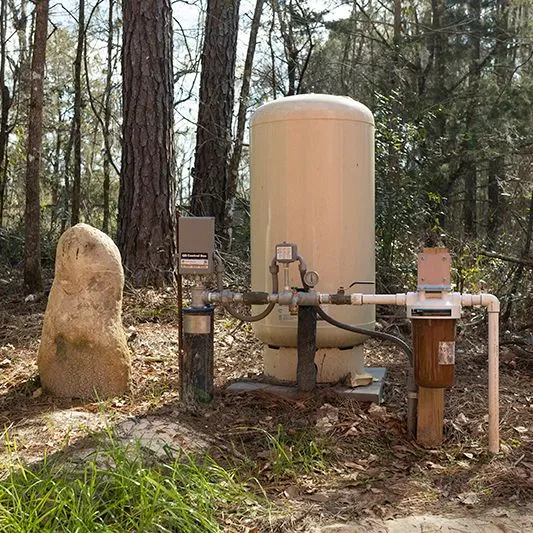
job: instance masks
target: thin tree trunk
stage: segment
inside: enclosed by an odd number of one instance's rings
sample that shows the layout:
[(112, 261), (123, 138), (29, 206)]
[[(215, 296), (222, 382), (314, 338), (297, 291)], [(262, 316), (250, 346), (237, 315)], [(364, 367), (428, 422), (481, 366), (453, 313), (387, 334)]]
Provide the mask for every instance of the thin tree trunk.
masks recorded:
[(2, 91), (0, 119), (0, 228), (3, 224), (3, 219), (5, 195), (7, 180), (7, 176), (5, 172), (6, 168), (4, 164), (9, 133), (8, 128), (8, 122), (9, 112), (11, 105), (11, 96), (9, 90), (5, 82), (6, 46), (6, 0), (1, 0), (0, 7), (0, 87)]
[(473, 238), (477, 237), (477, 167), (473, 154), (471, 153), (464, 156), (466, 159), (463, 166), (463, 173), (465, 186), (463, 212), (464, 229), (466, 236)]
[(469, 98), (465, 121), (466, 125), (465, 132), (469, 138), (463, 144), (463, 170), (465, 193), (463, 207), (463, 215), (464, 231), (466, 235), (471, 238), (477, 237), (477, 176), (478, 172), (476, 152), (477, 148), (477, 134), (473, 128), (478, 114), (480, 78), (481, 72), (480, 66), (481, 54), (481, 7), (480, 0), (470, 0), (469, 5), (471, 13), (470, 43), (471, 47), (470, 59)]
[(71, 167), (70, 163), (74, 141), (74, 121), (71, 122), (69, 135), (64, 152), (64, 186), (62, 199), (63, 206), (61, 218), (61, 233), (63, 233), (67, 226), (69, 218), (68, 214), (71, 208), (71, 178), (70, 180)]
[(217, 232), (223, 248), (227, 247), (228, 240), (225, 211), (226, 207), (230, 151), (232, 134), (231, 129), (234, 100), (234, 80), (239, 14), (239, 1), (217, 0), (208, 0), (205, 36), (202, 57), (202, 67), (199, 96), (200, 100), (198, 116), (195, 159), (195, 171), (191, 204), (191, 212), (197, 216), (214, 216)]
[(82, 101), (82, 91), (81, 82), (85, 32), (85, 0), (79, 0), (78, 31), (78, 36), (76, 56), (74, 64), (74, 113), (73, 120), (74, 126), (73, 130), (74, 134), (73, 144), (74, 150), (74, 167), (73, 172), (71, 225), (73, 226), (79, 222), (80, 218), (81, 188), (81, 123)]
[[(510, 78), (516, 72), (514, 59), (510, 59), (509, 44), (513, 38), (509, 31), (508, 8), (508, 0), (501, 0), (496, 3), (498, 14), (495, 31), (495, 37), (496, 41), (494, 54), (495, 58), (494, 67), (496, 83), (498, 91), (504, 91)], [(487, 193), (488, 197), (488, 209), (487, 244), (491, 247), (495, 245), (502, 222), (503, 207), (502, 206), (501, 185), (505, 180), (505, 153), (499, 153), (489, 160)], [(501, 103), (498, 97), (492, 107), (489, 117), (490, 123), (495, 130), (505, 131), (505, 129), (497, 126), (502, 123), (501, 114)]]
[(273, 38), (275, 31), (275, 13), (273, 10), (272, 14), (271, 21), (269, 29), (268, 38), (270, 56), (271, 70), (271, 81), (272, 95), (275, 100), (277, 97), (277, 84), (276, 63), (275, 59), (276, 57), (274, 49)]
[(225, 223), (228, 234), (228, 247), (231, 247), (232, 226), (234, 213), (239, 170), (239, 166), (242, 154), (243, 143), (246, 121), (246, 113), (248, 105), (252, 68), (261, 16), (264, 4), (264, 0), (257, 0), (255, 7), (250, 30), (250, 34), (247, 52), (245, 61), (238, 109), (236, 135), (233, 146), (233, 150), (230, 161), (228, 174), (227, 197), (226, 213), (227, 219)]
[(518, 265), (515, 271), (509, 286), (509, 297), (504, 311), (502, 315), (502, 322), (504, 323), (509, 320), (512, 310), (515, 295), (517, 291), (519, 284), (522, 279), (525, 267), (525, 262), (529, 259), (533, 237), (533, 190), (530, 197), (529, 208), (528, 221), (521, 258), (525, 261)]
[(112, 142), (110, 129), (111, 119), (111, 102), (112, 80), (113, 66), (112, 61), (114, 30), (114, 0), (109, 0), (108, 21), (107, 62), (107, 67), (104, 102), (104, 122), (103, 133), (106, 149), (104, 154), (103, 169), (103, 223), (102, 228), (105, 233), (109, 234), (110, 230), (110, 187), (111, 165), (111, 155), (110, 151)]
[(62, 121), (62, 117), (61, 110), (58, 111), (58, 126), (56, 129), (56, 134), (55, 153), (53, 169), (54, 175), (52, 179), (51, 191), (52, 197), (52, 210), (50, 220), (50, 233), (52, 233), (56, 224), (58, 211), (60, 204), (60, 183), (59, 179), (60, 175), (60, 161), (62, 145), (62, 131), (60, 125)]
[(499, 156), (489, 161), (488, 172), (488, 213), (487, 236), (487, 246), (492, 247), (496, 244), (498, 232), (502, 222), (501, 220), (502, 214), (501, 204), (500, 183), (504, 173), (504, 156)]
[[(279, 21), (281, 34), (284, 46), (284, 53), (287, 64), (287, 75), (288, 85), (287, 96), (295, 95), (297, 86), (298, 60), (299, 51), (295, 44), (293, 32), (292, 16), (293, 12), (292, 2), (289, 3), (288, 10), (286, 5), (281, 6), (279, 0), (271, 0), (271, 4), (277, 15)], [(290, 19), (289, 24), (285, 21), (284, 13), (288, 11)]]
[(39, 0), (36, 4), (36, 17), (31, 68), (31, 85), (28, 136), (28, 153), (26, 171), (25, 239), (24, 256), (24, 281), (27, 288), (32, 292), (42, 291), (43, 285), (41, 267), (40, 234), (40, 182), (42, 147), (43, 125), (43, 92), (45, 57), (47, 37), (48, 16), (49, 0)]

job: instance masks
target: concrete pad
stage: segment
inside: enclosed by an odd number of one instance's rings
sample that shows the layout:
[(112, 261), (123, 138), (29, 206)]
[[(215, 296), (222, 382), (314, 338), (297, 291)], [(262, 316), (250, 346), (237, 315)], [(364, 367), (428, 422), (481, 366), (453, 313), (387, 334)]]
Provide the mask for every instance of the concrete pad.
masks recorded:
[[(340, 394), (346, 395), (358, 401), (381, 403), (384, 380), (386, 373), (386, 369), (378, 367), (376, 368), (365, 368), (365, 371), (373, 376), (373, 382), (366, 386), (355, 387), (337, 386), (332, 389)], [(263, 382), (249, 382), (244, 381), (232, 383), (225, 389), (229, 392), (240, 393), (255, 391), (262, 391), (281, 396), (294, 398), (300, 395), (298, 390), (296, 384), (287, 385), (271, 384)]]

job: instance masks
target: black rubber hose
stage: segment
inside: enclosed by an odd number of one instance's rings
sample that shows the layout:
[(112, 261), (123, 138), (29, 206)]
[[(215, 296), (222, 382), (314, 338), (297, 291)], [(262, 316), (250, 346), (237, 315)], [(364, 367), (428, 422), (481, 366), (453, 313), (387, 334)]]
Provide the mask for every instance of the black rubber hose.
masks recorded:
[[(235, 318), (244, 322), (255, 322), (263, 319), (271, 313), (275, 306), (275, 302), (271, 302), (262, 312), (257, 315), (250, 316), (248, 315), (244, 315), (234, 310), (228, 303), (223, 303), (223, 307), (229, 314)], [(273, 258), (270, 266), (270, 270), (272, 279), (272, 285), (273, 293), (276, 294), (279, 288), (278, 275), (279, 270), (275, 261), (275, 258)]]
[(268, 305), (264, 311), (254, 316), (250, 316), (244, 315), (238, 312), (231, 308), (229, 304), (224, 303), (223, 306), (226, 311), (232, 316), (237, 319), (246, 322), (255, 322), (261, 320), (270, 314), (274, 307), (276, 303), (272, 302), (268, 304)]
[(327, 314), (323, 309), (318, 306), (317, 309), (317, 314), (324, 320), (330, 324), (339, 328), (355, 333), (369, 336), (375, 338), (391, 341), (403, 350), (407, 355), (411, 368), (413, 365), (413, 353), (411, 347), (404, 341), (398, 337), (388, 333), (380, 332), (373, 330), (350, 325), (339, 321)]

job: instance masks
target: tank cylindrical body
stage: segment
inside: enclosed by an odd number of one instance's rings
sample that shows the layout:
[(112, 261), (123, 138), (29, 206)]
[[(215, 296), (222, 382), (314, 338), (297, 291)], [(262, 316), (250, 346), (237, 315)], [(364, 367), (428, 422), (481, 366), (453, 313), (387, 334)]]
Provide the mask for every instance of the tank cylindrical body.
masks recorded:
[[(261, 106), (251, 118), (250, 170), (251, 174), (251, 230), (252, 290), (264, 290), (271, 287), (270, 264), (276, 244), (286, 241), (297, 244), (299, 254), (304, 258), (308, 268), (317, 271), (321, 278), (315, 290), (324, 293), (334, 293), (341, 285), (349, 292), (375, 292), (375, 286), (367, 284), (375, 278), (374, 225), (374, 123), (372, 113), (363, 105), (347, 97), (309, 94), (289, 97)], [(254, 324), (254, 331), (259, 338), (272, 347), (295, 347), (297, 340), (297, 320), (286, 307), (278, 306), (266, 319)], [(362, 343), (363, 337), (319, 321), (317, 329), (317, 348), (347, 348)], [(373, 306), (330, 306), (325, 310), (340, 321), (369, 328), (374, 327), (375, 313)], [(291, 264), (290, 285), (302, 286), (296, 266)]]
[(452, 386), (454, 382), (455, 366), (455, 351), (456, 319), (412, 319), (415, 372), (416, 383), (420, 386), (428, 388), (446, 388)]

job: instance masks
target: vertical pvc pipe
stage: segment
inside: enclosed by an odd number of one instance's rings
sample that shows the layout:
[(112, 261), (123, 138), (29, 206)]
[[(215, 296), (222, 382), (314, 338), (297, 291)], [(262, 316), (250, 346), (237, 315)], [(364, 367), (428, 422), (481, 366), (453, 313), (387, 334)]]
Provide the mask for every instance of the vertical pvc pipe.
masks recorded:
[(489, 451), (493, 453), (499, 453), (499, 355), (499, 311), (489, 309), (488, 314), (488, 389), (489, 427), (489, 432), (488, 436), (489, 442)]
[(489, 426), (488, 430), (489, 450), (492, 453), (498, 453), (500, 449), (499, 442), (499, 318), (500, 304), (498, 298), (490, 294), (471, 295), (465, 294), (461, 296), (461, 304), (464, 306), (483, 306), (487, 307), (488, 313), (488, 396)]

